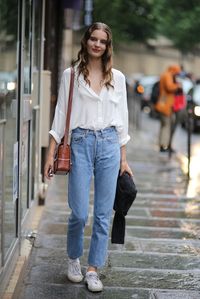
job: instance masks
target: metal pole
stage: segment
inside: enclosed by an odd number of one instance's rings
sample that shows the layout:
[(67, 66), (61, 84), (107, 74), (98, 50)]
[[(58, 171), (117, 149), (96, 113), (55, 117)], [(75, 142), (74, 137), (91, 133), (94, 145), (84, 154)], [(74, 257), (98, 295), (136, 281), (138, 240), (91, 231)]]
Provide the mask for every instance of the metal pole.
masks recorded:
[(173, 122), (172, 124), (173, 120), (173, 115), (171, 115), (170, 118), (170, 136), (169, 147), (169, 151), (168, 155), (169, 159), (171, 158), (172, 154), (172, 136), (173, 132), (172, 134), (173, 126)]
[(5, 161), (5, 155), (4, 157), (5, 151), (5, 131), (6, 119), (2, 119), (1, 121), (0, 119), (0, 133), (1, 137), (0, 146), (0, 163), (1, 167), (0, 172), (1, 170), (0, 178), (1, 176), (1, 181), (0, 186), (1, 184), (0, 191), (0, 237), (0, 269), (5, 263), (5, 245), (4, 247), (5, 240), (4, 242), (5, 236), (5, 225), (4, 221), (5, 203)]
[(39, 111), (38, 118), (39, 135), (38, 138), (39, 152), (38, 161), (39, 169), (39, 173), (37, 173), (37, 183), (39, 183), (39, 188), (43, 188), (44, 180), (44, 162), (42, 159), (42, 155), (41, 136), (41, 122), (42, 124), (41, 113), (42, 113), (41, 109), (43, 98), (42, 99), (43, 91), (43, 79), (44, 59), (44, 53), (45, 33), (45, 16), (46, 0), (43, 0), (42, 3), (41, 23), (40, 34), (41, 41), (40, 46), (40, 53), (39, 72), (39, 102), (40, 110), (39, 108), (38, 113)]
[(187, 143), (187, 148), (188, 160), (188, 164), (187, 175), (189, 180), (190, 178), (190, 169), (191, 153), (191, 137), (192, 125), (191, 121), (192, 123), (192, 108), (189, 104), (189, 106), (187, 110), (188, 117), (187, 118), (187, 123), (188, 121), (187, 126), (188, 131), (187, 134), (188, 132), (187, 136), (188, 134)]

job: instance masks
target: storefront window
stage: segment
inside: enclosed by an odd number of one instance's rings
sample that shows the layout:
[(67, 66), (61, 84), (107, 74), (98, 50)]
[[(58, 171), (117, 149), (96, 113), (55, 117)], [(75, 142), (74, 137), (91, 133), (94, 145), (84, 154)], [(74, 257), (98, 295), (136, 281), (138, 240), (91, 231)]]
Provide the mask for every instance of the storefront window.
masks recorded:
[[(17, 185), (14, 165), (17, 165), (17, 152), (18, 148), (17, 141), (17, 98), (16, 94), (17, 80), (17, 39), (18, 17), (18, 8), (15, 0), (0, 0), (0, 121), (5, 120), (4, 129), (3, 140), (1, 139), (3, 143), (5, 151), (3, 151), (1, 146), (1, 155), (4, 155), (4, 164), (6, 167), (4, 168), (3, 177), (1, 181), (4, 180), (4, 194), (0, 195), (4, 202), (1, 202), (1, 207), (3, 207), (1, 220), (5, 221), (1, 225), (2, 229), (1, 242), (4, 245), (2, 249), (4, 262), (11, 246), (16, 237), (16, 200), (17, 192), (16, 187)], [(2, 133), (2, 125), (1, 127), (1, 135)]]

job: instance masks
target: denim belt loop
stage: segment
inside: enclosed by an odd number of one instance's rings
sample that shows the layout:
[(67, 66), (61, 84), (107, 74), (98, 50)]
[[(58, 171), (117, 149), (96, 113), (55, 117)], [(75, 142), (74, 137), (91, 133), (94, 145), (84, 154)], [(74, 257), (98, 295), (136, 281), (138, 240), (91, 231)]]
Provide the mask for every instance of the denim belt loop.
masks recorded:
[(99, 136), (99, 130), (94, 130), (94, 134), (96, 138), (97, 140)]

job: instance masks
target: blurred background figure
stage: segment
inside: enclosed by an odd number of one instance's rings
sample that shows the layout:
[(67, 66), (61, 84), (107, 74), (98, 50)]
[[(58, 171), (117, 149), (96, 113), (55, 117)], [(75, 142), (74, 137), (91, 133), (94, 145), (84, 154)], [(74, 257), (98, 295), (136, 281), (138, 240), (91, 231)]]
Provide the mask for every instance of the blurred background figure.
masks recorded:
[[(176, 83), (176, 77), (181, 71), (181, 67), (178, 65), (170, 65), (167, 70), (162, 73), (160, 77), (159, 90), (159, 99), (154, 108), (159, 112), (160, 123), (159, 142), (160, 152), (170, 152), (168, 151), (174, 152), (171, 146), (173, 136), (175, 131), (176, 123), (176, 115), (173, 109), (175, 94), (182, 91), (181, 83)], [(160, 102), (166, 103), (164, 110), (161, 112), (158, 106)]]

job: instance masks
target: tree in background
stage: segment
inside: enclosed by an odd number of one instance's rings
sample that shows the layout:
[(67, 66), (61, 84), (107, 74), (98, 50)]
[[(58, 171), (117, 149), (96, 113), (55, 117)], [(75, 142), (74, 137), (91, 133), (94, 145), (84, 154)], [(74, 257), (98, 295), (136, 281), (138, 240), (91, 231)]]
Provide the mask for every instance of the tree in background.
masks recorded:
[(115, 42), (122, 41), (131, 41), (146, 42), (147, 39), (155, 37), (156, 29), (156, 18), (153, 14), (153, 8), (152, 1), (146, 0), (115, 0), (111, 1), (105, 0), (94, 0), (94, 7), (93, 20), (103, 22), (109, 25), (112, 29), (113, 34)]
[(101, 21), (107, 23), (112, 29), (115, 42), (122, 41), (133, 41), (147, 43), (149, 38), (155, 38), (160, 35), (168, 37), (173, 43), (175, 47), (183, 53), (191, 52), (195, 52), (198, 48), (200, 40), (199, 30), (200, 26), (200, 0), (119, 0), (114, 0), (110, 1), (106, 0), (94, 0), (94, 6), (93, 21)]
[(191, 52), (195, 52), (198, 48), (200, 40), (199, 30), (200, 26), (200, 1), (198, 0), (162, 0), (154, 0), (154, 15), (156, 15), (158, 20), (156, 30), (157, 34), (161, 34), (169, 38), (174, 44), (174, 46), (180, 50), (184, 53)]
[(17, 35), (17, 29), (16, 27), (18, 15), (18, 10), (17, 1), (15, 0), (3, 1), (5, 0), (0, 0), (0, 32), (12, 36), (14, 36), (16, 41)]

